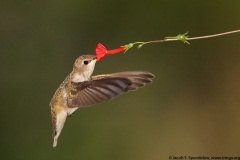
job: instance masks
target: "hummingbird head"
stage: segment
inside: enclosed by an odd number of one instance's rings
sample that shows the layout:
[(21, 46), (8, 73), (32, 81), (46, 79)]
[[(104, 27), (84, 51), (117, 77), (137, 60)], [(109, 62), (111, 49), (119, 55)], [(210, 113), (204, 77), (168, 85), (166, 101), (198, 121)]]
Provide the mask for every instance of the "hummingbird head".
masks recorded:
[(75, 71), (76, 71), (82, 75), (86, 77), (90, 77), (93, 72), (95, 65), (95, 64), (97, 60), (95, 55), (83, 55), (79, 57), (75, 60), (74, 67), (73, 67)]

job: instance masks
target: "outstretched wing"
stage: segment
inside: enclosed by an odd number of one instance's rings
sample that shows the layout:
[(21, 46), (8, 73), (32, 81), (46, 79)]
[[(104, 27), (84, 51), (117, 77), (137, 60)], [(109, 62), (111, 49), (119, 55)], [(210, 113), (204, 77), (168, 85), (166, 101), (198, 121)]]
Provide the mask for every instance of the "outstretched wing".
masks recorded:
[(122, 72), (111, 74), (95, 76), (93, 76), (91, 81), (80, 82), (78, 83), (71, 82), (73, 86), (73, 89), (69, 91), (72, 96), (71, 95), (68, 99), (68, 107), (82, 107), (89, 106), (109, 100), (121, 94), (130, 90), (135, 90), (142, 87), (146, 84), (151, 82), (154, 77), (154, 75), (148, 72), (144, 72), (138, 71), (140, 72)]

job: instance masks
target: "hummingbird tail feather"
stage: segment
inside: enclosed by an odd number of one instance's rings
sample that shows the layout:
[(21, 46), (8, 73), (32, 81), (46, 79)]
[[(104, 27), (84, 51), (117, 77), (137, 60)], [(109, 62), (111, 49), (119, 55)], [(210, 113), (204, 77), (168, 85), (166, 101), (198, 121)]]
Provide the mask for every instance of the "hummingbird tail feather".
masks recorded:
[(62, 130), (66, 120), (67, 114), (67, 112), (63, 110), (59, 111), (59, 109), (57, 114), (53, 113), (52, 115), (53, 135), (53, 147), (56, 147), (57, 146), (58, 138)]
[(54, 137), (53, 147), (56, 147), (57, 145), (57, 139), (58, 138)]

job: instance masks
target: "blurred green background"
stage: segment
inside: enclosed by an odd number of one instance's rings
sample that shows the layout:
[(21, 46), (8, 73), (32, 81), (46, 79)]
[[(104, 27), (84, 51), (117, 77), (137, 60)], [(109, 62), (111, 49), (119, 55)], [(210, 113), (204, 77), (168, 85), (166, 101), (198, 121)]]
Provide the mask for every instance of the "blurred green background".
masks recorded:
[(68, 118), (60, 138), (57, 148), (52, 149), (52, 136), (50, 110), (49, 103), (55, 91), (72, 69), (73, 63), (78, 56), (85, 54), (95, 54), (94, 50), (98, 42), (103, 43), (107, 48), (112, 49), (131, 42), (162, 39), (166, 36), (172, 36), (189, 31), (190, 37), (206, 35), (239, 29), (240, 25), (240, 0), (210, 0), (206, 1), (190, 0), (181, 1), (165, 0), (132, 1), (88, 0), (49, 1), (45, 0), (39, 1), (22, 0), (24, 1), (2, 1), (0, 7), (0, 89), (1, 98), (0, 117), (0, 159), (33, 159), (38, 160), (51, 159), (118, 160), (151, 160), (166, 159), (170, 156), (240, 156), (240, 115), (240, 73), (240, 33), (209, 39), (191, 41), (190, 45), (179, 42), (171, 42), (145, 45), (140, 50), (133, 48), (125, 54), (110, 56), (97, 63), (94, 74), (100, 74), (131, 70), (145, 70), (154, 73), (156, 77), (153, 83), (138, 91), (125, 94), (111, 101), (92, 107), (80, 109), (70, 118)]

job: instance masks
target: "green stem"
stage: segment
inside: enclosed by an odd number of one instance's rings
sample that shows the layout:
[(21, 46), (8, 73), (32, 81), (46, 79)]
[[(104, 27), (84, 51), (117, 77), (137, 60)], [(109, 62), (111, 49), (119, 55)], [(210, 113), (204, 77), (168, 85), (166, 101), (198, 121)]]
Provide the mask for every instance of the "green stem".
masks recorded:
[(185, 43), (190, 44), (188, 41), (193, 40), (199, 39), (203, 39), (215, 37), (231, 34), (235, 33), (240, 32), (240, 30), (235, 30), (233, 31), (225, 32), (217, 34), (209, 35), (205, 36), (201, 36), (197, 37), (188, 38), (188, 32), (184, 33), (185, 34), (180, 34), (176, 36), (170, 37), (166, 37), (162, 40), (157, 40), (142, 42), (136, 42), (125, 45), (124, 47), (126, 47), (125, 51), (124, 53), (135, 45), (138, 44), (139, 44), (137, 48), (139, 49), (140, 48), (144, 45), (147, 44), (154, 43), (158, 43), (170, 41), (181, 41)]

